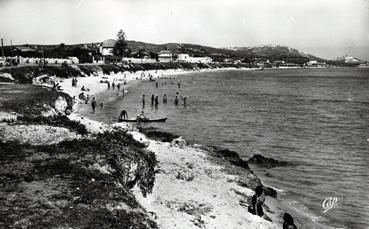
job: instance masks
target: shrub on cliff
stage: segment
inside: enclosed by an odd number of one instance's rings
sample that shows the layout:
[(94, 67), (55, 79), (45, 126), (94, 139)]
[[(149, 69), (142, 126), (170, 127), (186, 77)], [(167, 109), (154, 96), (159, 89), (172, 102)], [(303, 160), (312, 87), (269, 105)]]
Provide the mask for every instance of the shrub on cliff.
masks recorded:
[[(111, 133), (96, 134), (93, 138), (61, 142), (57, 145), (47, 145), (35, 146), (14, 142), (0, 143), (0, 159), (5, 166), (0, 168), (1, 181), (7, 185), (0, 185), (0, 192), (5, 194), (4, 198), (0, 198), (0, 210), (3, 226), (11, 228), (15, 226), (19, 227), (44, 228), (64, 227), (69, 228), (138, 228), (153, 229), (157, 228), (156, 223), (149, 217), (147, 212), (140, 206), (129, 189), (136, 184), (140, 187), (144, 195), (151, 191), (154, 181), (154, 168), (156, 161), (154, 154), (141, 148), (141, 144), (136, 144), (131, 136), (122, 131)], [(31, 198), (25, 197), (23, 193), (32, 193)]]

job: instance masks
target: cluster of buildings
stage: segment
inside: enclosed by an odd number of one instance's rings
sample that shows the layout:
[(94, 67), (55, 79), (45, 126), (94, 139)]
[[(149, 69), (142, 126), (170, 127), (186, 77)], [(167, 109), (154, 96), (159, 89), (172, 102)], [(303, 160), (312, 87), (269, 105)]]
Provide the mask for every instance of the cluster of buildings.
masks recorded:
[(4, 66), (19, 65), (17, 64), (25, 65), (32, 64), (30, 65), (47, 64), (64, 64), (62, 63), (69, 64), (78, 64), (80, 60), (76, 57), (58, 58), (49, 58), (29, 57), (16, 56), (14, 57), (0, 57), (0, 67)]
[[(143, 52), (139, 58), (135, 57), (135, 52), (130, 55), (134, 57), (124, 57), (122, 60), (126, 62), (133, 63), (150, 63), (161, 62), (165, 63), (170, 62), (177, 62), (200, 63), (211, 63), (212, 59), (209, 57), (192, 57), (188, 54), (175, 54), (168, 50), (163, 50), (158, 53), (158, 58), (154, 59), (147, 53)], [(102, 42), (99, 48), (99, 52), (102, 57), (94, 62), (104, 62), (107, 57), (114, 55), (113, 52), (116, 42), (117, 41), (113, 39), (109, 39)]]
[(31, 65), (38, 64), (64, 64), (62, 63), (71, 64), (78, 64), (80, 60), (76, 57), (70, 56), (71, 57), (61, 58), (48, 58), (40, 57), (38, 56), (43, 56), (43, 51), (39, 51), (34, 48), (25, 46), (14, 46), (13, 45), (12, 50), (16, 52), (16, 55), (12, 56), (4, 56), (0, 57), (0, 67), (7, 66), (15, 66), (20, 64), (22, 65), (33, 64)]

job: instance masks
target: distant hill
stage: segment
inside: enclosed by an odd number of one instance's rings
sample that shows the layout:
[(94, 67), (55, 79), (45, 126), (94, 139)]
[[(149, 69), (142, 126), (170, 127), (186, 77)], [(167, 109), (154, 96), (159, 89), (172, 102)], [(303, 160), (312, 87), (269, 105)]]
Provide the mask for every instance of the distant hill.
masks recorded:
[(253, 59), (267, 59), (271, 61), (278, 60), (299, 64), (307, 62), (311, 59), (321, 61), (325, 61), (324, 59), (308, 54), (301, 52), (296, 49), (291, 48), (284, 46), (271, 46), (243, 47), (221, 48), (216, 48), (208, 46), (199, 45), (195, 44), (177, 43), (155, 44), (133, 41), (127, 41), (128, 47), (131, 51), (137, 52), (141, 50), (145, 50), (147, 52), (152, 52), (156, 53), (162, 50), (170, 50), (176, 53), (186, 53), (192, 56), (209, 56), (215, 60), (234, 59), (239, 59), (249, 61)]

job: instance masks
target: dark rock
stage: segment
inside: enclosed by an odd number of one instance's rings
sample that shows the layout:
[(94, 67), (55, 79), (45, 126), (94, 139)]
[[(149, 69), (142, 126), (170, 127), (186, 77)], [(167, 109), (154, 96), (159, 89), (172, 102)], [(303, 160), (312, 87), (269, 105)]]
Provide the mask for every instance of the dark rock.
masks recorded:
[(272, 168), (280, 166), (285, 166), (289, 165), (289, 163), (284, 161), (279, 161), (275, 159), (262, 156), (262, 155), (257, 154), (250, 158), (247, 162), (251, 164), (256, 164), (254, 165), (262, 166), (268, 168)]
[(250, 170), (250, 169), (247, 162), (240, 158), (240, 157), (237, 152), (226, 149), (215, 149), (215, 152), (220, 156), (224, 158), (230, 162), (231, 164), (244, 168), (248, 170)]
[(178, 135), (175, 135), (171, 133), (160, 131), (157, 130), (153, 128), (139, 128), (139, 130), (143, 133), (149, 138), (160, 141), (165, 142), (171, 142), (175, 139), (179, 137)]
[(277, 191), (274, 189), (273, 188), (264, 186), (264, 191), (266, 196), (270, 196), (276, 198), (277, 198)]

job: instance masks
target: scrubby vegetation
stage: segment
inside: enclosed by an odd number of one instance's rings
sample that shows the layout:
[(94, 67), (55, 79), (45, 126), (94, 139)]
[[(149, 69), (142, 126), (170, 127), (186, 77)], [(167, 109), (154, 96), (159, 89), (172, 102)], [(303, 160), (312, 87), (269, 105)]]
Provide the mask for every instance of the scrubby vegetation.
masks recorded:
[(55, 106), (55, 102), (60, 96), (66, 99), (68, 104), (67, 108), (71, 108), (73, 104), (72, 103), (72, 98), (68, 94), (61, 92), (56, 91), (49, 88), (39, 86), (35, 85), (28, 85), (12, 84), (2, 85), (0, 84), (1, 93), (0, 98), (0, 110), (10, 112), (15, 112), (24, 116), (30, 116), (32, 117), (41, 116), (43, 111), (46, 111)]
[(154, 167), (156, 163), (155, 155), (151, 152), (145, 150), (143, 145), (137, 142), (123, 131), (118, 131), (113, 133), (105, 133), (97, 135), (90, 139), (85, 139), (61, 142), (57, 145), (35, 146), (14, 142), (0, 143), (0, 158), (2, 162), (0, 169), (0, 227), (41, 228), (61, 227), (68, 228), (157, 228), (156, 223), (149, 217), (147, 212), (139, 205), (130, 191), (134, 185), (138, 185), (144, 195), (152, 191), (155, 175)]
[(49, 117), (39, 116), (21, 116), (17, 118), (17, 121), (20, 122), (27, 124), (36, 124), (54, 126), (61, 127), (65, 127), (78, 133), (82, 135), (86, 135), (88, 132), (85, 126), (79, 122), (72, 120), (71, 120), (66, 116), (53, 116)]

